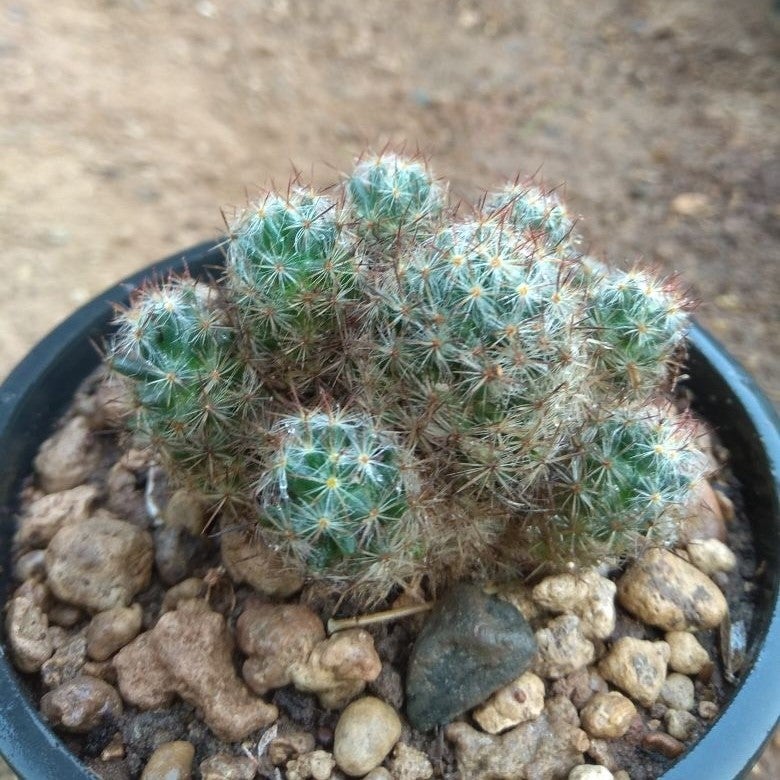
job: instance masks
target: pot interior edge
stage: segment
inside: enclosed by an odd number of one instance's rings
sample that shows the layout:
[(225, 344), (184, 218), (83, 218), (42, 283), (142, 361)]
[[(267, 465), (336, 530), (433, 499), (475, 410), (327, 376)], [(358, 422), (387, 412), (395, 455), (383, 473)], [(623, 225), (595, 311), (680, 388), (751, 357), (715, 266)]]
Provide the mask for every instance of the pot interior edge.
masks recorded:
[[(745, 489), (745, 505), (767, 562), (755, 638), (763, 642), (751, 668), (739, 684), (733, 701), (710, 731), (663, 776), (667, 780), (707, 776), (707, 767), (716, 766), (729, 773), (717, 777), (737, 777), (750, 763), (776, 722), (780, 689), (775, 660), (766, 657), (780, 648), (780, 620), (777, 604), (780, 578), (780, 437), (776, 414), (741, 367), (702, 329), (694, 325), (690, 335), (690, 383), (699, 410), (709, 419), (719, 419), (718, 434), (734, 456), (732, 468)], [(129, 291), (151, 276), (161, 276), (186, 267), (195, 277), (222, 263), (218, 243), (206, 242), (135, 274), (88, 303), (45, 338), (11, 374), (0, 388), (0, 447), (6, 466), (0, 474), (0, 595), (5, 603), (10, 586), (10, 546), (16, 497), (40, 443), (48, 436), (82, 380), (99, 364), (98, 345), (111, 320), (111, 304), (127, 302)], [(0, 646), (0, 749), (21, 777), (62, 779), (91, 777), (36, 714)], [(743, 744), (733, 737), (742, 730)], [(28, 720), (18, 716), (20, 707)]]

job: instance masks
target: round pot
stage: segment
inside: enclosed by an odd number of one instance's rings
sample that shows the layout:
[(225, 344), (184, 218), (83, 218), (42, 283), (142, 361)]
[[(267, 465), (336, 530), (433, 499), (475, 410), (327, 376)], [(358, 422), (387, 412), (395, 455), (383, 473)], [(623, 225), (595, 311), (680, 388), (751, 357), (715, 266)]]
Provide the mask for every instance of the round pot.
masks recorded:
[[(743, 489), (745, 508), (753, 529), (759, 562), (765, 562), (758, 587), (755, 620), (749, 631), (749, 657), (734, 695), (708, 732), (665, 773), (664, 780), (689, 780), (693, 778), (731, 779), (745, 776), (778, 722), (780, 706), (780, 618), (780, 420), (745, 371), (697, 324), (690, 330), (689, 385), (694, 394), (696, 408), (715, 428), (731, 456), (730, 464)], [(12, 587), (10, 551), (17, 494), (38, 449), (66, 409), (80, 383), (101, 362), (97, 346), (110, 329), (113, 303), (126, 303), (129, 292), (146, 279), (188, 268), (193, 275), (206, 274), (223, 261), (218, 245), (210, 241), (170, 257), (129, 278), (85, 305), (41, 341), (0, 386), (0, 450), (4, 463), (0, 478), (0, 597), (4, 604)], [(84, 780), (91, 776), (38, 715), (23, 677), (12, 668), (0, 643), (0, 752), (20, 776), (32, 780)]]

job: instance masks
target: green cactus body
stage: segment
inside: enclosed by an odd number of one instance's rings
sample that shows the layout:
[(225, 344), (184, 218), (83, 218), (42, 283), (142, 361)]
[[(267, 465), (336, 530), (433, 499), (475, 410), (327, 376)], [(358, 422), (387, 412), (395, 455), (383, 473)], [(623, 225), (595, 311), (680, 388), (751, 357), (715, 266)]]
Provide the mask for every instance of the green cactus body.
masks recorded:
[(422, 162), (388, 153), (360, 161), (346, 182), (347, 203), (350, 207), (354, 218), (356, 231), (360, 237), (384, 241), (427, 235), (433, 222), (442, 212), (444, 205), (444, 192)]
[(457, 469), (467, 484), (500, 485), (513, 503), (522, 502), (518, 496), (541, 471), (528, 468), (527, 452), (550, 458), (560, 445), (560, 425), (565, 416), (564, 405), (572, 403), (577, 356), (582, 350), (577, 331), (583, 300), (580, 289), (567, 281), (569, 261), (554, 257), (540, 257), (533, 239), (491, 218), (447, 226), (410, 256), (379, 293), (380, 304), (375, 312), (375, 349), (368, 360), (385, 377), (385, 394), (406, 399), (404, 428), (413, 429), (418, 443), (435, 450), (446, 443), (459, 449)]
[(222, 480), (233, 481), (242, 427), (252, 415), (252, 409), (263, 397), (260, 385), (255, 376), (241, 362), (235, 350), (236, 334), (217, 305), (216, 290), (187, 278), (179, 278), (162, 285), (145, 288), (135, 299), (133, 305), (119, 316), (117, 333), (111, 342), (107, 359), (112, 369), (132, 379), (137, 405), (136, 429), (158, 449), (179, 475), (195, 475), (204, 490), (210, 491)]
[(335, 349), (343, 321), (343, 311), (353, 293), (355, 281), (350, 249), (342, 240), (338, 206), (326, 197), (302, 190), (293, 190), (287, 198), (272, 194), (240, 220), (233, 229), (228, 250), (226, 287), (252, 351), (277, 378), (299, 388), (328, 368), (329, 361), (339, 359)]
[(490, 212), (503, 216), (507, 222), (520, 232), (529, 232), (536, 236), (540, 236), (547, 245), (553, 248), (568, 243), (572, 233), (573, 223), (566, 210), (556, 194), (552, 192), (545, 192), (537, 187), (518, 184), (511, 184), (500, 191), (492, 194), (486, 199), (486, 209)]
[(691, 426), (670, 409), (624, 407), (612, 412), (608, 418), (583, 427), (578, 447), (559, 469), (555, 490), (555, 507), (546, 524), (539, 524), (532, 529), (532, 553), (536, 559), (562, 565), (591, 564), (636, 553), (645, 544), (673, 544), (680, 521), (686, 514), (692, 487), (706, 475), (706, 458), (694, 445)]
[(336, 577), (346, 573), (357, 574), (388, 554), (395, 555), (398, 563), (403, 555), (419, 559), (425, 552), (415, 539), (410, 504), (409, 457), (388, 433), (382, 432), (367, 417), (314, 410), (281, 419), (271, 432), (276, 445), (268, 457), (269, 468), (258, 487), (264, 522), (278, 531), (291, 550), (311, 571)]
[(642, 271), (635, 270), (630, 272), (614, 271), (603, 275), (593, 287), (587, 310), (587, 322), (593, 331), (594, 354), (592, 360), (595, 372), (602, 384), (635, 397), (645, 397), (655, 391), (668, 375), (675, 353), (682, 344), (687, 323), (686, 302), (677, 290)]

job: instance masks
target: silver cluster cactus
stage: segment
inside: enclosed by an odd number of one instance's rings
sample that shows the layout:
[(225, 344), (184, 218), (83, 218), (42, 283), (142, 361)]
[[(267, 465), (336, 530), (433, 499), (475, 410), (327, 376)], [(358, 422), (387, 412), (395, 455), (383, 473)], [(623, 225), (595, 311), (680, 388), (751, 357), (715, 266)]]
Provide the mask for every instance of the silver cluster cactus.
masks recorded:
[(133, 429), (156, 449), (174, 480), (202, 494), (220, 510), (253, 526), (265, 541), (314, 576), (351, 588), (365, 602), (379, 602), (393, 586), (425, 578), (433, 590), (455, 580), (509, 577), (530, 566), (570, 568), (629, 556), (645, 544), (672, 544), (690, 503), (691, 487), (704, 476), (705, 459), (692, 440), (690, 421), (667, 403), (683, 353), (689, 303), (675, 284), (640, 269), (614, 270), (581, 253), (572, 218), (556, 194), (518, 180), (487, 196), (465, 215), (450, 205), (447, 185), (433, 177), (426, 161), (387, 153), (362, 157), (339, 185), (321, 193), (294, 185), (285, 193), (269, 192), (237, 217), (225, 242), (226, 268), (213, 286), (178, 276), (137, 291), (106, 351), (108, 364), (129, 381), (137, 406)]

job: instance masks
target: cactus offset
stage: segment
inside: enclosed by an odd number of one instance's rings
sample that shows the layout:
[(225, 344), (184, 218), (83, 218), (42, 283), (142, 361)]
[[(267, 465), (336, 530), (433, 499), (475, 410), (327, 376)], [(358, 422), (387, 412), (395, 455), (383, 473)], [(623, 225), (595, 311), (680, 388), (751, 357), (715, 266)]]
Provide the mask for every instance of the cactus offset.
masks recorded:
[(253, 209), (247, 211), (232, 228), (228, 243), (226, 290), (235, 310), (250, 351), (261, 364), (275, 367), (270, 380), (299, 390), (314, 378), (332, 369), (341, 360), (338, 350), (343, 322), (343, 313), (354, 288), (355, 276), (349, 247), (342, 241), (339, 206), (324, 196), (294, 188), (286, 197), (270, 193)]
[[(377, 430), (371, 418), (341, 413), (310, 410), (284, 417), (270, 430), (272, 445), (265, 458), (267, 468), (257, 488), (261, 504), (261, 522), (277, 532), (277, 544), (315, 573), (327, 572), (331, 577), (348, 577), (362, 584), (387, 579), (380, 584), (385, 590), (426, 554), (418, 538), (422, 529), (413, 509), (419, 489), (414, 483), (416, 477), (411, 454), (403, 450), (389, 433)], [(382, 561), (389, 557), (394, 561), (392, 576), (383, 570)]]
[(423, 162), (387, 153), (359, 161), (346, 182), (347, 201), (353, 217), (356, 231), (361, 237), (385, 242), (428, 234), (437, 217), (441, 214), (445, 204), (444, 191), (432, 176)]
[(554, 499), (547, 523), (528, 526), (528, 539), (533, 559), (554, 561), (559, 566), (593, 562), (635, 554), (648, 544), (670, 544), (676, 540), (680, 522), (685, 516), (693, 487), (706, 473), (706, 459), (693, 443), (692, 428), (686, 419), (677, 416), (671, 409), (620, 407), (604, 418), (583, 427), (578, 440), (567, 458), (558, 464), (553, 489)]
[(237, 335), (219, 306), (216, 289), (188, 278), (175, 278), (161, 285), (146, 287), (135, 294), (132, 307), (118, 315), (118, 332), (111, 341), (108, 360), (113, 369), (131, 379), (137, 406), (136, 428), (160, 453), (176, 476), (212, 496), (234, 492), (241, 481), (245, 428), (254, 422), (254, 415), (265, 397), (258, 377), (241, 360), (236, 348)]

